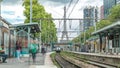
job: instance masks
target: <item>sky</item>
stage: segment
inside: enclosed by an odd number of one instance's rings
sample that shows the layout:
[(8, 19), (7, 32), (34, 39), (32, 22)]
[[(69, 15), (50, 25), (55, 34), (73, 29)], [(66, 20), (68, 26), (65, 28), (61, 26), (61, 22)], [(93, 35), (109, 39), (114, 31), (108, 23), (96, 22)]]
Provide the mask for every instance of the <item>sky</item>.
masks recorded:
[[(1, 4), (1, 13), (2, 17), (6, 19), (6, 20), (12, 24), (24, 23), (25, 18), (23, 14), (24, 7), (22, 5), (23, 0), (3, 0), (3, 2)], [(87, 6), (98, 6), (98, 9), (102, 4), (103, 6), (103, 0), (78, 0), (78, 1), (76, 4), (76, 2), (77, 0), (73, 0), (70, 7), (69, 8), (66, 14), (67, 19), (68, 17), (69, 16), (69, 18), (83, 18), (83, 9)], [(54, 18), (63, 18), (64, 12), (64, 7), (65, 5), (68, 9), (68, 4), (69, 4), (71, 0), (39, 0), (39, 3), (43, 5), (46, 11), (47, 12), (53, 15), (51, 16)], [(64, 26), (60, 26), (59, 23), (61, 21), (54, 21), (56, 25), (56, 28), (60, 29)], [(75, 28), (74, 29), (78, 27), (79, 26), (75, 26), (79, 24), (76, 23), (74, 22), (70, 24), (73, 25), (71, 26)], [(72, 9), (75, 4), (77, 5), (75, 6), (73, 11), (70, 16), (69, 15), (70, 13)], [(73, 32), (72, 37), (74, 34)], [(70, 25), (66, 26), (69, 27), (69, 26)], [(70, 32), (69, 35), (71, 34)], [(61, 35), (60, 33), (59, 35)]]
[[(3, 0), (1, 7), (1, 13), (2, 17), (8, 20), (8, 22), (12, 23), (13, 24), (19, 23), (23, 23), (25, 18), (23, 14), (24, 7), (22, 5), (22, 1), (24, 0)], [(43, 5), (48, 13), (51, 13), (53, 18), (62, 18), (64, 13), (63, 8), (66, 4), (67, 7), (68, 5), (69, 4), (71, 0), (39, 0), (39, 3)], [(83, 18), (83, 8), (87, 6), (100, 6), (104, 3), (103, 2), (102, 0), (79, 0), (74, 9), (72, 13), (69, 18)], [(67, 18), (70, 12), (77, 0), (73, 0), (71, 5), (66, 15), (67, 15)]]
[[(65, 17), (73, 18), (83, 18), (83, 9), (87, 6), (98, 6), (98, 9), (102, 4), (103, 6), (103, 0), (79, 0), (77, 4), (76, 3), (77, 0), (73, 0), (73, 1), (66, 15), (68, 15)], [(44, 4), (44, 6), (47, 12), (52, 14), (52, 17), (57, 18), (63, 18), (64, 12), (63, 6), (64, 8), (65, 4), (68, 8), (68, 4), (69, 4), (71, 0), (44, 0), (46, 1), (41, 0), (40, 2), (43, 6)], [(78, 32), (71, 32), (73, 33), (69, 32), (68, 31), (68, 36), (71, 37), (75, 37), (80, 34), (80, 31), (78, 30), (79, 28), (79, 21), (71, 21), (67, 21), (67, 24), (69, 24), (69, 22), (71, 22), (71, 29), (70, 30), (70, 25), (68, 25), (67, 26), (67, 30), (70, 31), (75, 31), (75, 30)], [(56, 24), (56, 28), (61, 31), (62, 29), (63, 31), (63, 24), (59, 25), (58, 22), (60, 21), (56, 21), (55, 24)], [(69, 15), (69, 13), (70, 13), (72, 9), (75, 4), (76, 4), (76, 5), (73, 11), (70, 16)], [(58, 33), (58, 37), (60, 37), (59, 40), (61, 37), (62, 33)]]
[(23, 12), (24, 8), (22, 6), (22, 0), (3, 0), (3, 2), (1, 4), (1, 16), (7, 20), (8, 22), (12, 24), (23, 23), (25, 18), (23, 15)]

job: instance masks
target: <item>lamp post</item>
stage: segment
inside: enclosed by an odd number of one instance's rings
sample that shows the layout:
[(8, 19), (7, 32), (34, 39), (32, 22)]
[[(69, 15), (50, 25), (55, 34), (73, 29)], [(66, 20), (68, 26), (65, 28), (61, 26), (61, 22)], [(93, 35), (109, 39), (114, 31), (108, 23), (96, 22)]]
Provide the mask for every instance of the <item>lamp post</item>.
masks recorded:
[(1, 2), (4, 0), (0, 0), (0, 17), (1, 15)]
[(32, 23), (32, 0), (30, 0), (30, 23)]
[[(32, 0), (30, 0), (30, 23), (32, 23)], [(30, 42), (30, 27), (28, 27), (28, 45)]]
[(84, 43), (85, 45), (86, 37), (86, 33), (85, 35), (86, 31), (85, 29), (84, 31)]
[[(30, 0), (30, 23), (32, 23), (32, 0)], [(28, 44), (30, 44), (30, 32), (31, 28), (29, 26), (28, 28)], [(30, 55), (28, 59), (29, 61), (29, 65), (30, 63)], [(29, 48), (28, 50), (30, 50)]]

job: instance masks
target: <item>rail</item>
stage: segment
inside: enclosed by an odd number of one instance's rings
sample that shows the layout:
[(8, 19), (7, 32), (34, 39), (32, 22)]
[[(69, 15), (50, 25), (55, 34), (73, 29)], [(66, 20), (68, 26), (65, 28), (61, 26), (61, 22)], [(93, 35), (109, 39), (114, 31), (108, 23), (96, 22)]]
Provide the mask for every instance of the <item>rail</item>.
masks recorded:
[[(86, 66), (90, 65), (97, 66), (95, 67), (102, 68), (117, 68), (117, 66), (112, 65), (105, 63), (95, 62), (97, 61), (86, 59), (85, 57), (78, 55), (80, 54), (74, 53), (70, 55), (69, 56), (70, 53), (67, 54), (69, 55), (64, 55), (62, 56), (66, 58), (64, 59), (66, 59), (70, 62), (74, 62), (72, 63), (76, 62), (78, 62), (74, 64), (81, 65), (82, 68), (84, 67), (82, 66), (85, 66), (88, 65)], [(82, 64), (80, 63), (81, 61), (82, 63)], [(83, 63), (85, 65), (82, 65)], [(72, 52), (71, 51), (71, 53), (72, 53)], [(70, 56), (71, 56), (71, 57), (70, 58)]]
[(61, 67), (62, 68), (81, 68), (73, 64), (68, 61), (67, 61), (61, 57), (61, 56), (58, 52), (55, 57), (55, 59)]

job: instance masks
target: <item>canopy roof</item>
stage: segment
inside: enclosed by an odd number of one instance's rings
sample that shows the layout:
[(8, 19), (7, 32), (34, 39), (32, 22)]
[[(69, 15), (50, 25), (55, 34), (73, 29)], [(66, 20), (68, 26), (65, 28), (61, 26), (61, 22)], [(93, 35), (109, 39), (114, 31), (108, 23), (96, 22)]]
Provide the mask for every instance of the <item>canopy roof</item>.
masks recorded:
[(2, 17), (0, 15), (0, 20), (9, 25), (12, 25)]
[(101, 33), (107, 33), (113, 31), (119, 30), (120, 28), (120, 21), (117, 22), (103, 28), (96, 31), (91, 34), (94, 35)]
[(30, 32), (31, 33), (36, 33), (37, 31), (37, 33), (41, 31), (39, 27), (39, 24), (37, 23), (28, 23), (24, 24), (19, 24), (11, 25), (10, 28), (12, 28), (19, 29), (17, 28), (21, 29), (20, 28), (25, 30), (27, 33), (28, 31), (29, 30), (24, 28), (29, 27), (31, 29)]

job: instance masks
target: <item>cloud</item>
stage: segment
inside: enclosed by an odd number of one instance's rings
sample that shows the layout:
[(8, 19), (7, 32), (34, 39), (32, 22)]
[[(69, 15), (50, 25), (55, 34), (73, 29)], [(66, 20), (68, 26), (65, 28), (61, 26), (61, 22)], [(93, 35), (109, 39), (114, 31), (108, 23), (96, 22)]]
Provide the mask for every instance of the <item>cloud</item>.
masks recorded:
[[(23, 15), (23, 10), (24, 10), (24, 7), (22, 6), (22, 4), (20, 5), (20, 4), (17, 4), (16, 5), (11, 3), (11, 1), (14, 3), (19, 2), (19, 0), (18, 1), (17, 0), (10, 0), (10, 1), (7, 0), (5, 2), (7, 2), (7, 3), (4, 3), (3, 1), (2, 6), (1, 6), (1, 16), (6, 19), (7, 21), (10, 22), (11, 24), (14, 24), (14, 23), (23, 23), (25, 18)], [(7, 4), (9, 4), (8, 6)], [(15, 2), (12, 1), (15, 1)], [(21, 1), (21, 0), (20, 0)], [(8, 1), (8, 2), (7, 1)], [(9, 2), (9, 3), (8, 3)]]
[[(42, 4), (45, 8), (47, 12), (52, 14), (53, 17), (64, 17), (62, 16), (60, 16), (59, 13), (61, 13), (63, 16), (64, 13), (64, 9), (63, 11), (64, 4), (68, 4), (67, 5), (69, 4), (71, 0), (40, 0), (40, 4), (41, 2)], [(103, 3), (102, 4), (103, 0), (79, 0), (79, 1), (75, 7), (71, 15), (70, 16), (70, 17), (79, 18), (83, 18), (83, 9), (87, 6), (101, 6)], [(69, 6), (69, 11), (68, 9), (67, 15), (69, 15), (69, 14), (73, 8), (73, 6), (77, 3), (74, 3), (78, 0), (73, 0), (73, 1), (70, 7)], [(53, 10), (48, 8), (52, 8), (56, 11), (51, 11)], [(66, 1), (65, 3), (63, 2)]]
[(2, 5), (20, 5), (22, 2), (22, 0), (3, 0), (2, 3)]
[[(20, 19), (16, 19), (12, 17), (14, 17), (18, 18), (16, 17), (21, 17), (26, 18), (23, 16), (23, 12), (24, 8), (23, 9), (22, 4), (23, 0), (3, 0), (2, 5), (2, 16), (6, 17), (6, 18), (10, 17), (16, 20), (21, 21)], [(69, 4), (71, 0), (39, 0), (40, 4), (42, 4), (45, 8), (46, 12), (51, 13), (53, 18), (62, 18), (64, 14), (64, 8), (63, 10), (64, 5), (67, 5), (68, 7), (68, 3)], [(73, 11), (71, 15), (70, 14), (70, 18), (83, 18), (83, 9), (87, 6), (91, 5), (92, 6), (97, 6), (95, 5), (99, 6), (102, 5), (103, 0), (79, 0), (79, 1)], [(67, 13), (67, 17), (68, 16), (72, 9), (75, 4), (75, 2), (78, 0), (73, 0), (73, 1)]]
[(10, 15), (15, 15), (15, 11), (8, 11), (4, 10), (0, 13)]
[(85, 4), (86, 3), (92, 3), (96, 0), (86, 0)]
[[(42, 6), (43, 4), (47, 12), (51, 13), (54, 19), (55, 18), (63, 18), (64, 10), (63, 8), (65, 4), (61, 2), (58, 1), (58, 2), (55, 0), (56, 1), (52, 0), (53, 1), (47, 0), (48, 1), (44, 0), (40, 0), (44, 2), (40, 2), (42, 3)], [(79, 18), (83, 19), (83, 9), (87, 6), (96, 6), (101, 7), (99, 6), (103, 5), (103, 0), (79, 0), (79, 1), (75, 7), (69, 18)], [(60, 29), (58, 30), (63, 30), (63, 22), (60, 23), (60, 28), (59, 25), (59, 21), (54, 21), (56, 25), (56, 28)], [(79, 28), (80, 27), (75, 25), (79, 25), (79, 21), (75, 21), (77, 22), (73, 21), (71, 22), (72, 24), (72, 29), (76, 29), (74, 28), (79, 29)], [(67, 15), (67, 18), (72, 9), (75, 4), (76, 0), (74, 0), (74, 1), (69, 8), (69, 9), (66, 15)], [(77, 34), (74, 33), (70, 33), (72, 34), (69, 34), (69, 36), (76, 36), (79, 34), (75, 33)], [(67, 26), (67, 30), (71, 30), (69, 28), (69, 23)], [(63, 33), (59, 33), (58, 36), (61, 37), (61, 34)], [(70, 2), (66, 3), (68, 6), (69, 3)], [(63, 14), (61, 15), (57, 14), (59, 13)], [(83, 30), (82, 26), (80, 29)], [(56, 11), (51, 10), (53, 9)], [(47, 9), (50, 8), (52, 9)]]
[[(13, 24), (23, 23), (25, 18), (23, 15), (24, 6), (23, 8), (22, 4), (23, 0), (3, 0), (2, 5), (2, 9), (1, 7), (2, 11), (1, 10), (2, 14), (1, 14), (3, 18), (4, 18), (9, 22)], [(40, 4), (42, 4), (45, 8), (46, 12), (51, 13), (53, 18), (63, 18), (64, 12), (64, 8), (63, 8), (66, 4), (68, 7), (68, 3), (69, 4), (71, 0), (38, 0)], [(69, 18), (83, 18), (83, 9), (87, 6), (101, 6), (103, 4), (103, 0), (79, 0), (79, 1), (75, 7)], [(78, 23), (80, 22), (76, 21), (71, 21), (71, 25), (72, 23), (71, 28), (74, 29), (78, 29), (78, 26), (75, 25), (79, 25)], [(61, 30), (63, 30), (63, 22), (64, 21), (60, 22), (60, 28), (59, 26), (59, 21), (55, 21), (56, 27), (57, 28), (59, 28)], [(73, 1), (70, 7), (69, 8), (69, 9), (66, 15), (67, 15), (68, 18), (68, 16), (71, 11), (77, 0), (73, 0)], [(77, 34), (73, 33), (69, 34), (71, 33), (68, 33), (70, 37), (71, 36), (77, 36)], [(69, 28), (69, 24), (67, 21), (68, 26), (67, 24), (67, 29), (70, 30)], [(61, 36), (61, 34), (62, 34), (61, 32), (58, 36), (62, 37)]]
[[(39, 3), (45, 6), (50, 6), (50, 5), (55, 7), (56, 5), (56, 7), (61, 6), (68, 5), (69, 4), (71, 0), (39, 0)], [(78, 0), (72, 0), (72, 3), (70, 4), (73, 4)]]

